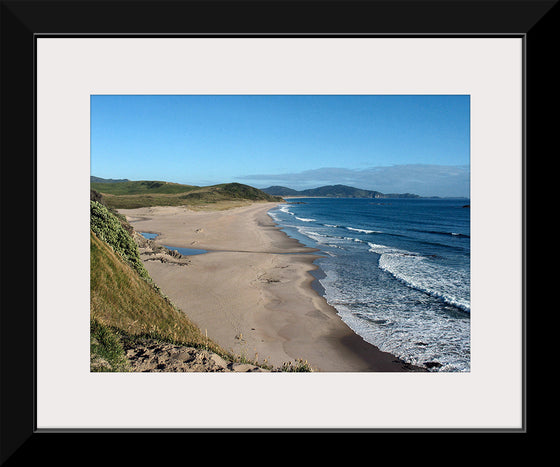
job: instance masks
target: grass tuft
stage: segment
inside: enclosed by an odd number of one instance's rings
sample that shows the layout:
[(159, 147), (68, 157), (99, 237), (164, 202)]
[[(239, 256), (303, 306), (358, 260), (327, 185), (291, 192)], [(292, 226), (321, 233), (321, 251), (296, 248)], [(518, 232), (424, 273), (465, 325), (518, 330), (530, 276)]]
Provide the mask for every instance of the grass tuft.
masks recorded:
[(92, 372), (125, 372), (130, 370), (130, 366), (125, 354), (118, 332), (107, 326), (103, 325), (93, 318), (90, 322), (90, 368)]
[(294, 362), (284, 362), (281, 368), (281, 372), (311, 372), (313, 371), (307, 360), (299, 359)]

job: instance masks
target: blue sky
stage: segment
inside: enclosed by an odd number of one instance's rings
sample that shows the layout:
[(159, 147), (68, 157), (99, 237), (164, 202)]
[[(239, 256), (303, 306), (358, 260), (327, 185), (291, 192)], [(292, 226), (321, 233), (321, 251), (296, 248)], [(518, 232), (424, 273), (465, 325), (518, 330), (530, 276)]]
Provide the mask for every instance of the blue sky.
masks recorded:
[(238, 182), (262, 188), (272, 185), (281, 185), (301, 189), (339, 183), (389, 193), (411, 192), (424, 196), (469, 196), (470, 170), (470, 98), (465, 95), (442, 96), (298, 95), (223, 95), (145, 96), (93, 95), (91, 99), (91, 174), (103, 178), (126, 178), (132, 180), (158, 180), (202, 186), (230, 182)]

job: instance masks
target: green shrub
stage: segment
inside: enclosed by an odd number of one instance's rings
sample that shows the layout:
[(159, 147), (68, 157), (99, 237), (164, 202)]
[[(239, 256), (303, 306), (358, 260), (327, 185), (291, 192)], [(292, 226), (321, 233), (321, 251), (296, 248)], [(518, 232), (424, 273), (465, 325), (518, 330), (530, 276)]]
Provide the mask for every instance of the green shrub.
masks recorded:
[(130, 370), (130, 366), (122, 345), (120, 337), (115, 330), (101, 324), (93, 318), (90, 322), (90, 369), (94, 372), (126, 372)]
[(96, 201), (90, 201), (91, 214), (90, 219), (91, 228), (98, 238), (104, 241), (130, 265), (135, 270), (145, 279), (151, 282), (150, 277), (142, 262), (141, 262), (137, 246), (133, 239), (127, 231), (117, 216), (113, 214), (102, 204)]

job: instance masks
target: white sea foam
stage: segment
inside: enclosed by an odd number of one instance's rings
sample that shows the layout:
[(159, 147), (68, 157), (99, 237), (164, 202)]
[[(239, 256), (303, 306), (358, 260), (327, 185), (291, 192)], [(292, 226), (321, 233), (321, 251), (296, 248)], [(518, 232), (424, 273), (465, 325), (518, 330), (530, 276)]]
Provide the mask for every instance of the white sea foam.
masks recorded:
[(470, 300), (469, 296), (470, 286), (470, 278), (467, 274), (436, 263), (432, 259), (415, 253), (378, 244), (368, 243), (370, 247), (369, 251), (380, 255), (379, 264), (380, 268), (411, 287), (438, 298), (449, 304), (470, 313)]
[(290, 215), (295, 215), (290, 211), (289, 210), (289, 206), (285, 205), (281, 205), (279, 209), (280, 211)]
[(360, 239), (352, 237), (343, 237), (343, 239), (354, 242), (361, 243), (367, 243)]
[(381, 254), (379, 255), (386, 254), (392, 254), (397, 255), (412, 254), (412, 253), (399, 249), (388, 246), (367, 242), (370, 248), (369, 251), (371, 252)]
[(369, 234), (376, 233), (383, 233), (380, 231), (372, 230), (362, 229), (350, 227), (346, 227), (346, 229), (353, 231)]
[(308, 230), (304, 228), (300, 228), (299, 231), (305, 235), (316, 237), (328, 238), (330, 236), (323, 234), (313, 231)]
[(308, 218), (302, 218), (295, 216), (295, 218), (301, 221), (306, 222), (312, 222), (316, 221), (316, 219)]
[(302, 234), (306, 236), (316, 242), (320, 244), (326, 244), (327, 240), (330, 237), (327, 235), (325, 235), (315, 231), (310, 230), (306, 228), (301, 227), (297, 227), (297, 230)]
[[(327, 269), (325, 278), (320, 280), (325, 290), (328, 303), (335, 307), (345, 323), (368, 342), (387, 352), (397, 356), (409, 363), (422, 366), (427, 362), (436, 362), (442, 365), (431, 371), (456, 372), (469, 371), (469, 363), (465, 356), (470, 350), (469, 340), (464, 337), (469, 335), (469, 319), (447, 319), (440, 314), (430, 311), (429, 306), (423, 312), (409, 313), (406, 302), (401, 304), (396, 296), (392, 299), (383, 292), (364, 283), (352, 281), (352, 288), (346, 288), (335, 272)], [(345, 281), (349, 280), (346, 274)]]

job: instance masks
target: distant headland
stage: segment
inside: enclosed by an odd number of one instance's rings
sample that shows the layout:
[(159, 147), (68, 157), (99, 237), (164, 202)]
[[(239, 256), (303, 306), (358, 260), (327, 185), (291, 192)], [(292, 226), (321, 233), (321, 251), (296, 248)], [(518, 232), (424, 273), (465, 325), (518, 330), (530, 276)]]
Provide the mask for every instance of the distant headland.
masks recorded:
[(294, 197), (321, 197), (344, 198), (420, 198), (418, 194), (404, 193), (393, 193), (387, 194), (376, 191), (361, 189), (344, 185), (338, 184), (336, 185), (329, 185), (316, 188), (298, 191), (284, 186), (272, 186), (260, 190), (270, 195)]

